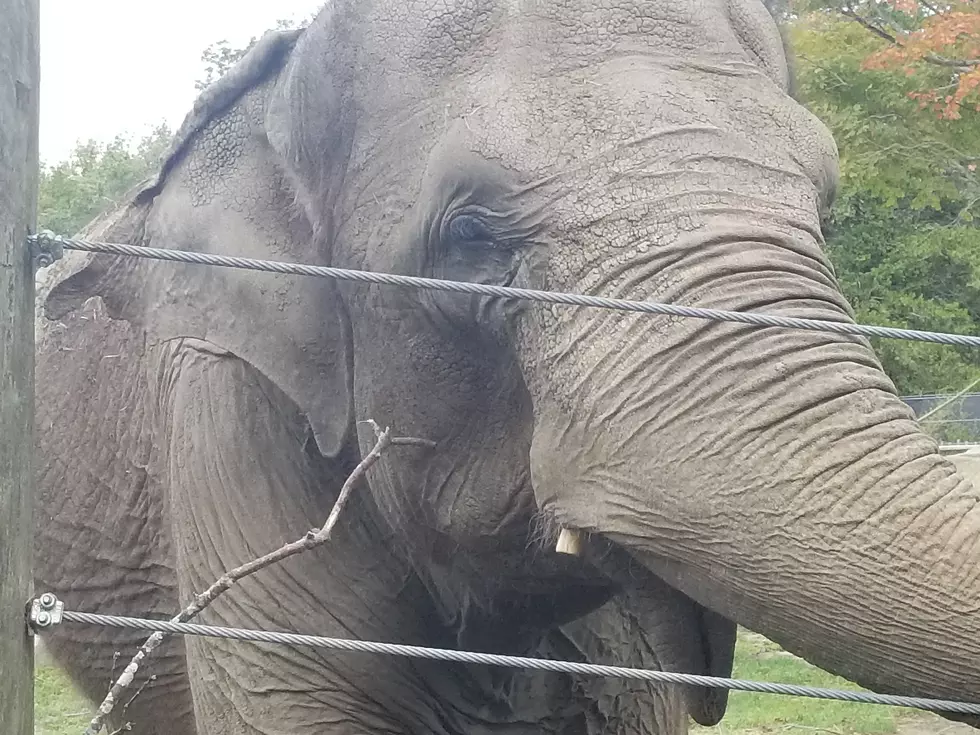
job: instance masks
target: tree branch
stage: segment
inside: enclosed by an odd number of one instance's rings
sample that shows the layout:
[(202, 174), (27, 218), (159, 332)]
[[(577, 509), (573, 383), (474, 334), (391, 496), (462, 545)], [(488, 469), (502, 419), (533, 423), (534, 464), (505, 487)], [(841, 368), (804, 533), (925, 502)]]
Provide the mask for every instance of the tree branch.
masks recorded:
[[(853, 20), (873, 34), (896, 46), (903, 46), (900, 40), (894, 35), (862, 16), (849, 6), (840, 7), (841, 14)], [(970, 71), (980, 65), (980, 59), (955, 59), (932, 53), (923, 56), (922, 60), (935, 65), (952, 68), (962, 72)]]
[[(194, 598), (191, 603), (169, 621), (177, 623), (186, 622), (198, 614), (241, 579), (295, 555), (308, 551), (324, 544), (329, 540), (334, 527), (356, 484), (379, 459), (390, 446), (414, 446), (432, 448), (436, 446), (434, 442), (423, 439), (407, 437), (391, 437), (390, 428), (383, 430), (372, 420), (368, 420), (375, 433), (377, 440), (373, 448), (354, 469), (344, 483), (329, 516), (320, 528), (308, 531), (303, 537), (261, 557), (248, 562), (225, 573), (205, 591)], [(98, 735), (105, 726), (105, 721), (114, 708), (123, 691), (131, 685), (142, 661), (160, 645), (166, 634), (155, 631), (140, 648), (112, 686), (85, 731), (83, 735)]]
[(927, 62), (935, 65), (953, 68), (961, 72), (967, 72), (980, 65), (980, 59), (955, 59), (932, 53), (930, 53), (921, 58)]
[(842, 14), (858, 23), (873, 34), (895, 45), (900, 45), (896, 37), (873, 23), (859, 14), (850, 7), (844, 6), (839, 10)]

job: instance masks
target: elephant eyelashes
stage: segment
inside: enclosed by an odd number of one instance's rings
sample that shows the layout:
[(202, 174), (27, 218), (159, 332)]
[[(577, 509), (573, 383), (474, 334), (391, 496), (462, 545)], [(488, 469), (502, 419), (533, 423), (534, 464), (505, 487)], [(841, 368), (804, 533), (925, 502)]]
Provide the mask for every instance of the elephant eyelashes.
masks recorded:
[(463, 244), (492, 244), (495, 238), (493, 233), (488, 225), (481, 217), (468, 213), (463, 213), (453, 216), (448, 225), (448, 232), (450, 240), (454, 243)]

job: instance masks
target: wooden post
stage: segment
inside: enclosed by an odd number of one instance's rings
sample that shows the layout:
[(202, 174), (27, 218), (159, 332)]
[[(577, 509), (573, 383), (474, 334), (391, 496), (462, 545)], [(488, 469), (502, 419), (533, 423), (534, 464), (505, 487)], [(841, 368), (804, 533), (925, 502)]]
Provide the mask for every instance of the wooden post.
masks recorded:
[(34, 449), (34, 269), (26, 238), (36, 225), (38, 173), (39, 69), (39, 0), (0, 0), (0, 731), (6, 735), (33, 735), (33, 642), (26, 632), (26, 603), (33, 593), (32, 575), (34, 478), (32, 457)]

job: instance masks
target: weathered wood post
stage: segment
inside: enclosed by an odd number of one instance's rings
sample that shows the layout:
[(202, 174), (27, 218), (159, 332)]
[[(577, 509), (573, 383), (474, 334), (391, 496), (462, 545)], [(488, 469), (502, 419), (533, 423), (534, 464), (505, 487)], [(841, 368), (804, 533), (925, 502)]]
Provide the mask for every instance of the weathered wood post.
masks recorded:
[(33, 644), (27, 633), (25, 614), (27, 601), (32, 594), (33, 475), (34, 357), (34, 269), (26, 238), (36, 221), (38, 170), (39, 79), (39, 0), (0, 0), (0, 731), (6, 735), (29, 735), (33, 734)]

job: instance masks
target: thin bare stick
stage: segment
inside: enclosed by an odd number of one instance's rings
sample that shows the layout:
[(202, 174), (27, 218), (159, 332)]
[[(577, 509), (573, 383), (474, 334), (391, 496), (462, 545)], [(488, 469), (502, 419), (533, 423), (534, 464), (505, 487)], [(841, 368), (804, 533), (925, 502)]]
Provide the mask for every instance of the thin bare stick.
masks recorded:
[[(383, 430), (372, 420), (367, 421), (378, 439), (372, 450), (364, 457), (347, 478), (329, 515), (322, 527), (308, 531), (303, 537), (261, 557), (248, 562), (225, 573), (205, 591), (194, 598), (171, 622), (187, 622), (206, 608), (241, 579), (295, 555), (308, 551), (324, 544), (328, 541), (340, 515), (356, 484), (379, 459), (386, 450), (392, 445), (415, 446), (434, 448), (436, 443), (427, 440), (408, 437), (391, 437), (390, 427)], [(125, 689), (131, 685), (142, 661), (160, 645), (166, 635), (155, 631), (140, 648), (112, 686), (85, 731), (83, 735), (98, 735), (105, 726), (105, 721)]]
[(117, 651), (114, 651), (112, 660), (112, 664), (110, 674), (110, 678), (109, 682), (110, 688), (115, 679), (115, 672), (116, 668), (121, 652)]
[(148, 677), (141, 685), (133, 695), (126, 703), (123, 707), (123, 713), (125, 713), (146, 687), (157, 680), (157, 676), (155, 674)]
[(963, 396), (978, 384), (980, 384), (980, 378), (977, 378), (958, 392), (930, 410), (916, 420), (920, 423), (925, 422), (946, 407)]

